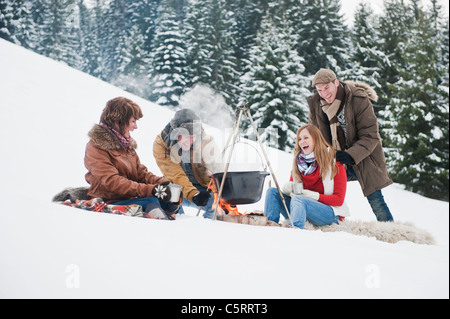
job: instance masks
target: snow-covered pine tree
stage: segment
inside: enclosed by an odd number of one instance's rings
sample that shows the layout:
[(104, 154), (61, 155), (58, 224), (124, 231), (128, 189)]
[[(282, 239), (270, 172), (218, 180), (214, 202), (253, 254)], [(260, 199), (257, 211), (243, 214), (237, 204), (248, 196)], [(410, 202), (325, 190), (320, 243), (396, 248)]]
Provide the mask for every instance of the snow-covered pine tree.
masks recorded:
[(243, 69), (246, 67), (245, 61), (248, 57), (251, 48), (255, 43), (257, 32), (261, 23), (261, 21), (267, 10), (270, 0), (237, 1), (235, 0), (226, 0), (226, 10), (233, 13), (233, 17), (236, 22), (235, 26), (236, 30), (234, 33), (235, 39), (235, 43), (234, 54), (236, 58), (237, 68), (241, 74), (247, 72)]
[(118, 74), (114, 80), (113, 84), (126, 90), (142, 97), (150, 96), (150, 82), (148, 70), (149, 70), (149, 61), (150, 61), (148, 53), (144, 49), (144, 37), (137, 25), (134, 25), (128, 32), (124, 42), (121, 53), (121, 64), (118, 69)]
[(2, 38), (8, 41), (14, 42), (14, 36), (12, 33), (12, 19), (13, 21), (12, 7), (9, 3), (13, 1), (7, 0), (0, 0), (0, 38)]
[(405, 63), (401, 54), (400, 49), (408, 40), (407, 35), (412, 23), (411, 8), (401, 0), (385, 0), (384, 4), (385, 8), (379, 19), (379, 22), (376, 28), (378, 35), (378, 42), (377, 49), (382, 52), (386, 58), (380, 61), (379, 65), (383, 80), (381, 84), (381, 88), (379, 104), (386, 107), (393, 96), (391, 90), (392, 84), (396, 83), (399, 78), (398, 69), (403, 68)]
[(100, 62), (101, 58), (100, 44), (101, 42), (98, 36), (98, 22), (95, 18), (98, 9), (95, 7), (90, 9), (85, 6), (84, 1), (80, 0), (77, 2), (79, 18), (78, 43), (79, 47), (78, 50), (81, 56), (81, 62), (79, 66), (80, 70), (96, 77), (101, 78), (101, 66)]
[(144, 38), (144, 42), (143, 49), (149, 53), (151, 52), (153, 43), (155, 30), (159, 15), (158, 10), (161, 0), (134, 0), (129, 4), (129, 8), (131, 17), (132, 24), (138, 26)]
[(302, 61), (293, 47), (296, 40), (290, 28), (277, 28), (270, 17), (266, 15), (263, 20), (256, 41), (256, 45), (251, 49), (248, 64), (249, 71), (242, 77), (243, 87), (243, 97), (247, 101), (256, 125), (260, 128), (264, 128), (265, 132), (260, 136), (266, 140), (266, 145), (289, 151), (295, 145), (296, 132), (301, 124), (307, 122), (307, 114), (306, 97), (310, 92), (305, 89), (308, 85), (307, 78), (303, 76), (304, 70)]
[(188, 60), (187, 77), (189, 81), (189, 86), (193, 86), (198, 83), (202, 83), (206, 84), (226, 98), (227, 104), (237, 104), (237, 100), (239, 95), (239, 74), (235, 56), (236, 24), (234, 17), (224, 6), (224, 0), (198, 0), (196, 1), (190, 1), (185, 27), (188, 52)]
[(0, 37), (6, 40), (21, 45), (17, 38), (17, 34), (16, 30), (19, 23), (20, 16), (18, 16), (18, 10), (22, 5), (22, 1), (6, 0), (0, 0)]
[(211, 48), (208, 65), (209, 64), (212, 70), (210, 81), (208, 84), (222, 95), (223, 95), (228, 104), (233, 105), (237, 103), (240, 90), (238, 84), (240, 75), (238, 72), (236, 59), (234, 54), (234, 50), (236, 37), (236, 22), (232, 13), (226, 10), (224, 0), (211, 0), (207, 2), (208, 10), (208, 18), (206, 22), (209, 26), (208, 27), (212, 32), (207, 34), (209, 43)]
[(67, 14), (64, 24), (66, 30), (67, 44), (68, 47), (67, 56), (64, 61), (70, 66), (79, 70), (83, 69), (84, 62), (82, 46), (81, 46), (84, 36), (82, 33), (80, 21), (80, 10), (83, 9), (82, 5), (84, 5), (82, 0), (69, 0), (65, 3), (67, 4), (66, 10)]
[(377, 50), (377, 44), (379, 41), (377, 33), (374, 27), (377, 23), (377, 16), (374, 15), (374, 12), (369, 3), (365, 2), (361, 2), (358, 6), (355, 12), (353, 25), (351, 32), (352, 49), (350, 58), (351, 62), (351, 68), (339, 73), (345, 79), (360, 81), (364, 82), (368, 84), (377, 91), (379, 91), (381, 87), (380, 80), (381, 82), (379, 63), (380, 60), (385, 60), (383, 52)]
[(209, 40), (209, 36), (212, 32), (212, 26), (207, 22), (208, 10), (207, 4), (210, 1), (198, 0), (190, 0), (188, 7), (186, 20), (184, 26), (187, 51), (187, 60), (186, 77), (189, 88), (198, 83), (209, 84), (212, 74), (212, 69), (209, 62), (212, 49), (212, 44)]
[(395, 181), (404, 184), (408, 190), (433, 198), (447, 200), (449, 199), (449, 120), (448, 85), (442, 85), (442, 70), (440, 66), (441, 54), (440, 38), (433, 26), (433, 22), (428, 12), (423, 11), (418, 2), (413, 0), (411, 10), (414, 17), (413, 24), (408, 31), (407, 40), (400, 48), (401, 58), (405, 62), (403, 68), (398, 69), (399, 78), (393, 87), (393, 93), (395, 97), (392, 101), (391, 111), (396, 120), (392, 126), (392, 139), (397, 147), (389, 153), (390, 164)]
[(17, 44), (29, 49), (34, 49), (37, 41), (37, 35), (32, 13), (32, 4), (31, 0), (0, 0), (0, 37)]
[(378, 35), (378, 42), (375, 48), (383, 54), (382, 58), (378, 63), (381, 77), (380, 84), (381, 86), (378, 93), (379, 98), (377, 104), (378, 117), (382, 131), (383, 137), (383, 145), (386, 150), (391, 150), (388, 154), (388, 166), (390, 166), (390, 161), (396, 159), (396, 155), (393, 153), (397, 146), (397, 141), (392, 140), (393, 134), (392, 129), (396, 124), (398, 117), (393, 110), (392, 104), (398, 99), (394, 92), (395, 88), (395, 84), (400, 78), (399, 72), (405, 65), (405, 61), (400, 49), (408, 40), (408, 31), (411, 27), (412, 21), (412, 16), (410, 7), (401, 0), (384, 0), (384, 10), (379, 17), (377, 25), (375, 29)]
[(103, 8), (105, 0), (97, 2), (99, 10), (103, 10), (100, 14), (103, 24), (99, 26), (99, 39), (101, 39), (102, 78), (107, 81), (112, 82), (120, 75), (118, 71), (122, 61), (121, 53), (124, 48), (127, 35), (127, 30), (131, 27), (130, 14), (128, 7), (129, 3), (124, 0), (111, 0), (104, 10)]
[(40, 29), (40, 53), (57, 61), (64, 61), (70, 65), (76, 58), (76, 46), (74, 42), (75, 36), (72, 23), (71, 10), (74, 6), (74, 0), (50, 0), (45, 3), (41, 3), (42, 12), (43, 16), (42, 25), (38, 26)]
[(109, 51), (109, 40), (111, 31), (105, 26), (109, 24), (107, 6), (105, 2), (107, 0), (94, 0), (91, 4), (92, 6), (90, 10), (91, 20), (92, 26), (91, 24), (92, 39), (96, 42), (92, 43), (94, 47), (89, 48), (96, 57), (97, 58), (86, 56), (88, 64), (88, 73), (104, 80), (108, 81), (110, 74), (108, 71), (108, 59), (110, 56)]
[(163, 12), (156, 28), (153, 50), (151, 54), (151, 61), (154, 70), (151, 100), (159, 104), (174, 107), (178, 106), (178, 101), (186, 86), (187, 82), (185, 74), (187, 49), (186, 51), (185, 40), (181, 30), (180, 24), (174, 11), (168, 0), (161, 3)]
[(298, 54), (305, 59), (306, 74), (310, 75), (314, 74), (321, 68), (328, 68), (332, 69), (337, 73), (347, 68), (350, 41), (349, 32), (343, 16), (340, 12), (340, 0), (301, 0), (297, 6), (301, 5), (303, 9), (297, 11), (297, 15), (290, 15), (290, 20), (294, 19), (293, 23), (296, 31), (299, 36), (299, 40), (296, 46)]
[[(378, 45), (379, 41), (378, 34), (375, 28), (378, 22), (378, 16), (375, 15), (369, 3), (365, 2), (361, 2), (358, 6), (355, 12), (353, 26), (351, 30), (351, 37), (352, 43), (350, 57), (350, 68), (339, 73), (339, 77), (343, 80), (348, 80), (362, 82), (369, 84), (379, 95), (382, 91), (382, 81), (380, 64), (384, 64), (387, 59), (383, 52), (378, 49)], [(384, 138), (384, 124), (380, 110), (380, 105), (372, 100), (375, 113), (379, 120), (381, 137)]]

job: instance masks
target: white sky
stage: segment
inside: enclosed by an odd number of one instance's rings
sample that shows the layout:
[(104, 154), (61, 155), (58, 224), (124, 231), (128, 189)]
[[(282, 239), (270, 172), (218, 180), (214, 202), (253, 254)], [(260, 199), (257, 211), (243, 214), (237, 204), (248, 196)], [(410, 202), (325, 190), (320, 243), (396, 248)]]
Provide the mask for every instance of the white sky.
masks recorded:
[[(383, 1), (384, 0), (341, 0), (341, 11), (344, 15), (349, 23), (349, 24), (353, 24), (353, 15), (356, 8), (359, 3), (364, 1), (369, 2), (373, 10), (377, 13), (382, 13), (384, 8)], [(439, 0), (440, 5), (443, 7), (444, 16), (449, 17), (449, 5), (447, 0)], [(431, 6), (431, 1), (427, 0), (422, 0), (422, 6), (426, 8)]]

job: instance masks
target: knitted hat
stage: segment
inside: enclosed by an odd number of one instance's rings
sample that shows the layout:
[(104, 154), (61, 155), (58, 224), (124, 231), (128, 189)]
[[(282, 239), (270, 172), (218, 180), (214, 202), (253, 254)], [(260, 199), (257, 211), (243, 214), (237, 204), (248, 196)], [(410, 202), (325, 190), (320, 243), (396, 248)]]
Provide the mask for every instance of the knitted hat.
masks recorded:
[(326, 84), (331, 82), (337, 79), (336, 75), (332, 70), (328, 69), (324, 69), (322, 68), (316, 73), (312, 81), (312, 86), (314, 87), (318, 84)]
[(195, 114), (195, 112), (189, 109), (183, 109), (176, 112), (174, 117), (172, 119), (166, 126), (161, 133), (161, 136), (163, 140), (169, 148), (173, 146), (177, 141), (178, 135), (200, 135), (200, 141), (204, 133), (200, 117)]
[(171, 121), (170, 123), (172, 128), (177, 128), (181, 126), (181, 124), (186, 123), (192, 123), (195, 121), (200, 121), (200, 119), (195, 113), (195, 112), (189, 109), (182, 109), (176, 112), (174, 117)]

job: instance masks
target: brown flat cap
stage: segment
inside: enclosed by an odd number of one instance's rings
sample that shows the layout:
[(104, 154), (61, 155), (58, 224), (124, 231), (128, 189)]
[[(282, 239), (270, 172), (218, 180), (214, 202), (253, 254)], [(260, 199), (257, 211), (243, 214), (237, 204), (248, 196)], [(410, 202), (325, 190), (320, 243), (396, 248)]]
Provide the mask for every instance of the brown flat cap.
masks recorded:
[(314, 87), (318, 84), (326, 84), (331, 82), (337, 79), (336, 74), (331, 70), (322, 68), (316, 73), (312, 81), (312, 86)]

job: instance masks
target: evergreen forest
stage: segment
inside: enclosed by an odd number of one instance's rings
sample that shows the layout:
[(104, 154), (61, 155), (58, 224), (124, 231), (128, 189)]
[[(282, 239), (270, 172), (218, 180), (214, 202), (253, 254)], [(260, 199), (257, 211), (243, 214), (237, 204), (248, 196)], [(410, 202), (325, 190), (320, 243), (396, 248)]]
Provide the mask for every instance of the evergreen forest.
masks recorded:
[(384, 0), (384, 12), (376, 14), (368, 1), (358, 3), (351, 26), (342, 16), (340, 0), (46, 0), (0, 0), (0, 37), (75, 68), (163, 106), (177, 110), (182, 95), (197, 85), (206, 85), (223, 97), (232, 116), (241, 103), (247, 104), (258, 127), (264, 128), (268, 145), (287, 151), (292, 151), (297, 128), (309, 121), (306, 97), (312, 94), (311, 79), (320, 68), (333, 68), (341, 81), (362, 81), (375, 89), (380, 99), (372, 104), (378, 118), (389, 171), (395, 182), (405, 185), (406, 189), (428, 197), (449, 201), (449, 21), (438, 0), (429, 0), (426, 7), (418, 0)]

